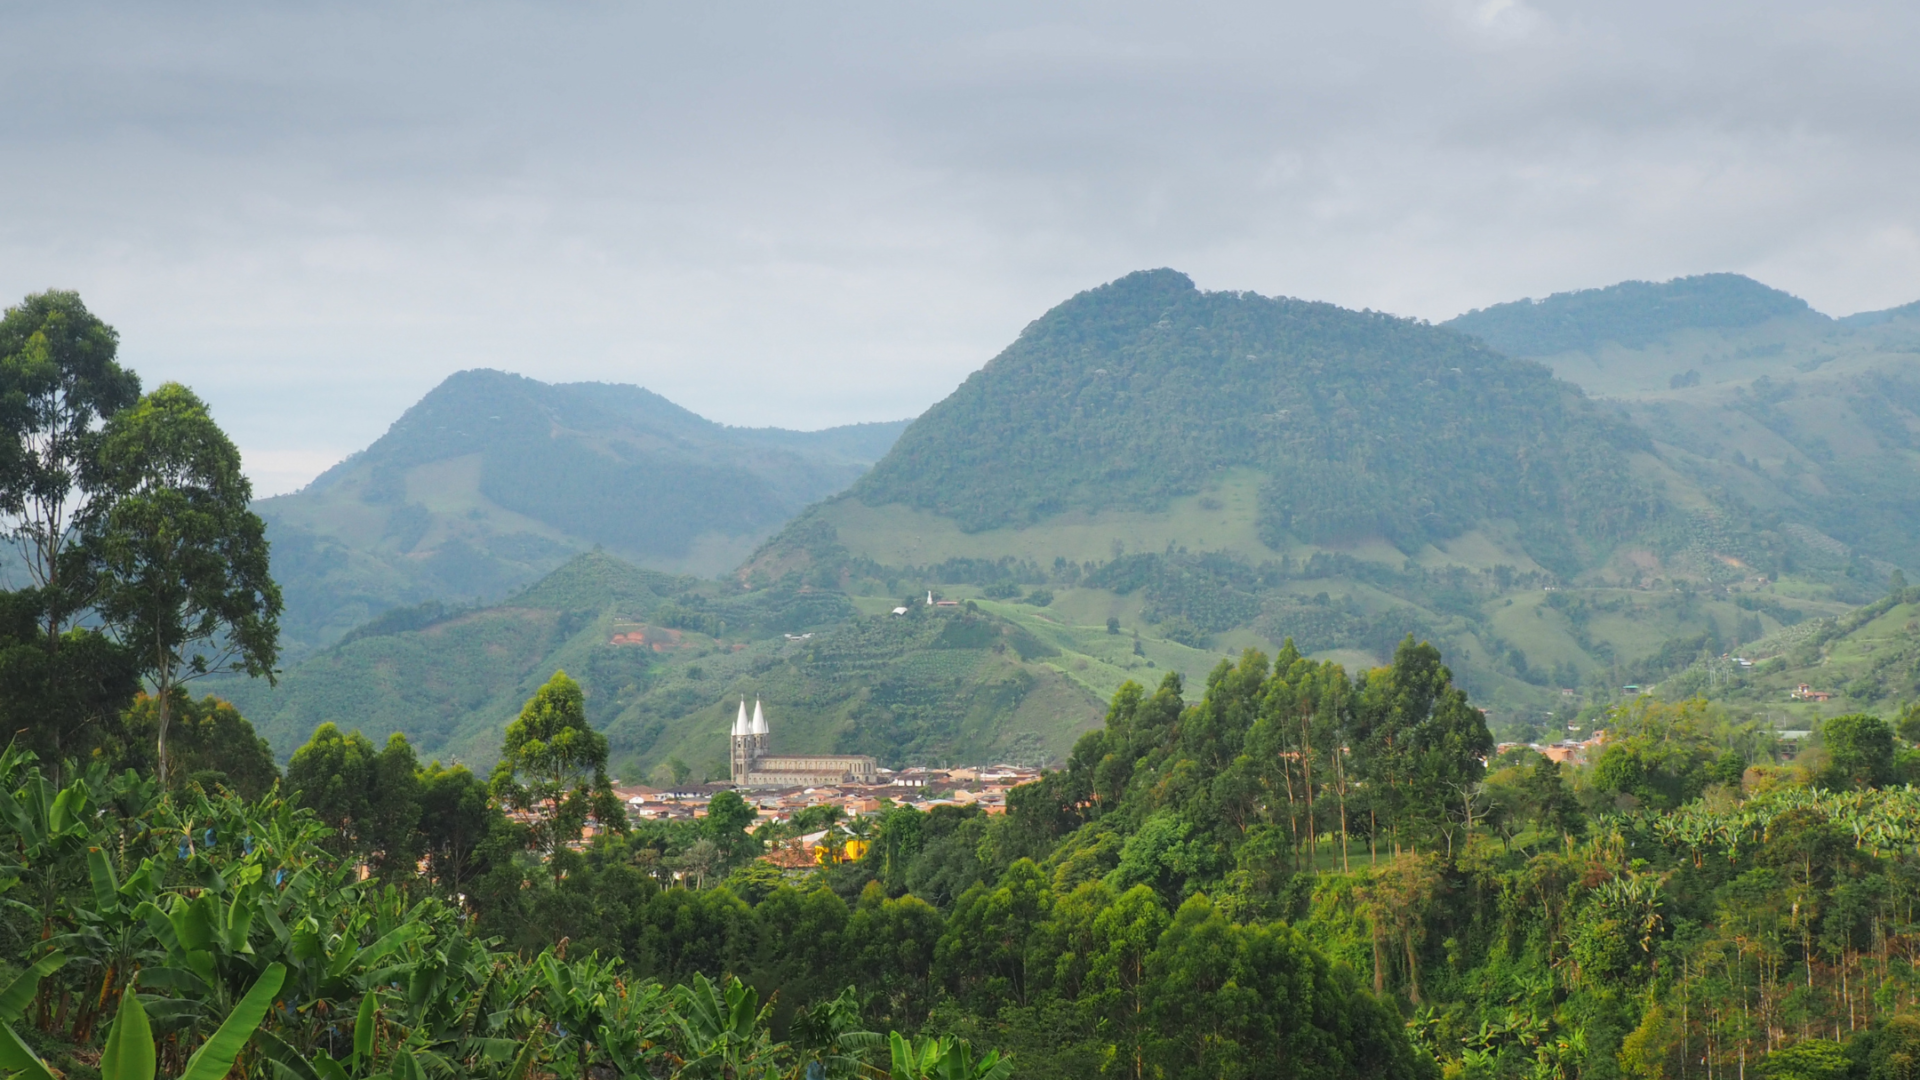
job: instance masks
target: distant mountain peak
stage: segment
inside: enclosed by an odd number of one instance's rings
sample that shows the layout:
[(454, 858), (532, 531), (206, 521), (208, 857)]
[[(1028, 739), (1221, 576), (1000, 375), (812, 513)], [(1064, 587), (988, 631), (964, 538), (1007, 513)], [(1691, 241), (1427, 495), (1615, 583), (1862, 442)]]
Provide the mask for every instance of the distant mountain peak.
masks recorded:
[(1440, 325), (1473, 336), (1499, 351), (1518, 357), (1538, 357), (1594, 348), (1609, 343), (1639, 348), (1677, 331), (1692, 329), (1728, 329), (1750, 326), (1781, 318), (1827, 319), (1801, 299), (1737, 273), (1712, 273), (1672, 279), (1666, 282), (1626, 281), (1608, 287), (1553, 294), (1543, 299), (1524, 299), (1468, 312)]

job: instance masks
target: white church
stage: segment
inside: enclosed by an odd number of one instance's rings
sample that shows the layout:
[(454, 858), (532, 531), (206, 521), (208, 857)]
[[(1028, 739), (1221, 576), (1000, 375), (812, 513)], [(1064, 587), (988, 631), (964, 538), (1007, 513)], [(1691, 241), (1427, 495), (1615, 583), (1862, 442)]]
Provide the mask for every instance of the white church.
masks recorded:
[(730, 735), (732, 784), (741, 787), (798, 787), (846, 784), (874, 784), (877, 779), (877, 760), (867, 755), (828, 755), (774, 756), (769, 753), (769, 727), (760, 701), (756, 700), (750, 717), (743, 697)]

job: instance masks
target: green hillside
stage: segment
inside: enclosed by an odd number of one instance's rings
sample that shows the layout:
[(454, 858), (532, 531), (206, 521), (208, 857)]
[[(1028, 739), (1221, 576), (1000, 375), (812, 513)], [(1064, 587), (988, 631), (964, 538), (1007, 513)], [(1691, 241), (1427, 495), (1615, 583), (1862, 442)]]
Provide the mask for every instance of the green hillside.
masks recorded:
[(741, 695), (764, 699), (775, 720), (776, 750), (872, 753), (888, 764), (984, 760), (1053, 761), (1104, 714), (1104, 700), (1124, 681), (1173, 668), (1198, 679), (1217, 658), (1209, 652), (1150, 637), (1140, 642), (1024, 605), (990, 601), (952, 607), (914, 605), (906, 617), (890, 614), (897, 601), (856, 606), (844, 595), (788, 581), (747, 593), (717, 582), (645, 571), (597, 551), (582, 554), (502, 605), (464, 611), (433, 603), (391, 612), (286, 672), (277, 687), (233, 680), (212, 688), (231, 698), (284, 758), (324, 721), (380, 736), (402, 730), (424, 754), (484, 766), (491, 763), (508, 720), (555, 670), (565, 669), (586, 687), (591, 722), (608, 732), (618, 772), (636, 778), (673, 756), (713, 775), (724, 771), (726, 726)]
[(1716, 273), (1676, 279), (1663, 283), (1632, 281), (1601, 288), (1555, 294), (1543, 300), (1524, 299), (1472, 311), (1441, 324), (1477, 338), (1507, 355), (1529, 357), (1588, 350), (1611, 343), (1629, 348), (1643, 347), (1685, 330), (1747, 328), (1774, 320), (1827, 321), (1802, 300), (1738, 274)]
[[(1050, 589), (1059, 618), (1096, 630), (1112, 617), (1126, 630), (1222, 655), (1293, 639), (1304, 649), (1360, 668), (1381, 662), (1407, 633), (1442, 644), (1460, 680), (1506, 732), (1539, 729), (1574, 696), (1606, 699), (1684, 668), (1705, 647), (1716, 653), (1810, 619), (1837, 614), (1880, 593), (1891, 564), (1860, 556), (1796, 508), (1745, 496), (1676, 447), (1668, 430), (1634, 422), (1642, 402), (1595, 402), (1536, 362), (1498, 355), (1446, 329), (1323, 305), (1197, 290), (1181, 274), (1159, 271), (1133, 275), (1063, 303), (909, 429), (892, 452), (847, 493), (810, 509), (756, 554), (739, 579), (754, 588), (795, 579), (869, 603), (931, 587), (978, 599)], [(1711, 279), (1693, 293), (1732, 292), (1766, 331), (1827, 320), (1745, 279)], [(1767, 318), (1767, 304), (1805, 317)]]
[[(1897, 589), (1879, 601), (1838, 615), (1804, 622), (1772, 633), (1745, 647), (1738, 655), (1701, 654), (1694, 663), (1656, 688), (1669, 700), (1702, 695), (1785, 728), (1815, 729), (1821, 719), (1842, 713), (1863, 712), (1893, 716), (1903, 704), (1920, 698), (1920, 588)], [(1799, 693), (1803, 685), (1819, 697)]]
[(430, 601), (493, 601), (533, 581), (577, 552), (597, 547), (659, 570), (713, 574), (734, 566), (761, 540), (806, 505), (847, 486), (889, 447), (905, 423), (867, 424), (816, 432), (729, 428), (702, 418), (638, 387), (603, 384), (550, 385), (500, 372), (476, 370), (453, 375), (404, 414), (379, 441), (327, 472), (300, 493), (260, 501), (256, 508), (270, 524), (277, 578), (288, 602), (282, 625), (289, 659), (297, 659), (387, 609)]
[(1137, 273), (1075, 297), (1031, 324), (1017, 341), (909, 428), (893, 451), (855, 485), (851, 495), (870, 507), (896, 504), (936, 512), (969, 531), (1038, 523), (1069, 513), (1115, 507), (1158, 512), (1174, 497), (1195, 493), (1223, 469), (1253, 468), (1263, 476), (1256, 527), (1267, 546), (1384, 536), (1404, 551), (1458, 536), (1490, 518), (1515, 521), (1531, 558), (1568, 572), (1592, 558), (1591, 545), (1621, 535), (1651, 511), (1650, 495), (1627, 476), (1626, 457), (1646, 444), (1642, 434), (1607, 417), (1540, 365), (1510, 360), (1460, 337), (1413, 321), (1300, 301), (1197, 290), (1184, 274), (1161, 270)]
[(1894, 565), (1920, 566), (1920, 505), (1912, 497), (1920, 474), (1920, 304), (1829, 320), (1799, 300), (1736, 275), (1709, 275), (1659, 284), (1637, 283), (1500, 305), (1446, 323), (1517, 356), (1539, 359), (1563, 378), (1619, 404), (1651, 437), (1663, 464), (1759, 530), (1778, 532), (1786, 554), (1805, 563), (1865, 560), (1877, 581)]
[[(1920, 368), (1901, 343), (1919, 335), (1911, 311), (1837, 323), (1746, 279), (1713, 277), (1515, 307), (1501, 325), (1524, 341), (1527, 313), (1607, 329), (1611, 343), (1537, 360), (1505, 357), (1452, 330), (1317, 304), (1197, 290), (1182, 274), (1159, 270), (1130, 276), (1062, 303), (914, 425), (852, 489), (805, 509), (724, 581), (641, 571), (616, 543), (490, 608), (464, 607), (431, 569), (484, 528), (490, 551), (551, 534), (555, 562), (586, 539), (488, 498), (518, 462), (488, 472), (492, 444), (441, 420), (528, 405), (576, 448), (593, 444), (595, 396), (489, 374), (452, 388), (292, 504), (340, 537), (380, 504), (377, 477), (400, 475), (433, 520), (414, 551), (396, 559), (391, 539), (331, 548), (341, 569), (300, 579), (312, 585), (414, 570), (412, 601), (346, 632), (355, 593), (335, 591), (335, 646), (290, 669), (281, 689), (237, 688), (244, 710), (284, 754), (321, 720), (409, 733), (429, 751), (484, 762), (518, 703), (559, 666), (581, 677), (622, 770), (633, 777), (676, 757), (704, 774), (720, 772), (729, 710), (741, 694), (768, 701), (779, 748), (873, 752), (885, 761), (1058, 760), (1123, 679), (1173, 668), (1197, 680), (1220, 657), (1285, 641), (1358, 670), (1381, 663), (1407, 634), (1436, 642), (1499, 733), (1522, 738), (1552, 731), (1558, 715), (1678, 676), (1698, 660), (1792, 635), (1878, 597), (1908, 553), (1920, 415)], [(770, 489), (748, 466), (808, 445), (852, 471), (890, 436), (870, 427), (815, 434), (747, 432), (646, 491), (671, 513), (646, 536), (749, 542), (692, 530), (748, 506), (678, 502), (716, 462), (733, 462), (735, 491)], [(705, 422), (638, 390), (610, 400), (690, 446)], [(1552, 370), (1609, 377), (1645, 389), (1594, 398)], [(618, 477), (555, 460), (582, 489), (623, 490)], [(499, 453), (539, 454), (525, 436), (501, 437)], [(923, 609), (928, 590), (973, 607)]]

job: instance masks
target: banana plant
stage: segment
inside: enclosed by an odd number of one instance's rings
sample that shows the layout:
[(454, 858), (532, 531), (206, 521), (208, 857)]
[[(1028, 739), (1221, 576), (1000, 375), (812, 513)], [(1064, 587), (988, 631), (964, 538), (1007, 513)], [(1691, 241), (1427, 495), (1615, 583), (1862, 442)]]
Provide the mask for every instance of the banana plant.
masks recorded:
[(74, 928), (54, 939), (60, 949), (95, 966), (99, 972), (99, 991), (83, 998), (74, 1021), (72, 1036), (78, 1044), (90, 1040), (94, 1023), (116, 997), (122, 980), (135, 966), (143, 949), (150, 943), (150, 933), (139, 911), (156, 897), (157, 874), (151, 859), (143, 860), (125, 882), (120, 881), (108, 853), (96, 844), (88, 850), (87, 859), (93, 904), (72, 906), (68, 916)]
[(41, 980), (61, 968), (67, 961), (58, 951), (47, 955), (17, 976), (0, 994), (0, 1069), (10, 1074), (46, 1072), (46, 1067), (14, 1030), (13, 1024), (19, 1020), (34, 997)]
[(773, 1006), (760, 1007), (758, 992), (730, 975), (719, 988), (703, 975), (695, 974), (693, 985), (677, 987), (674, 995), (675, 1013), (672, 1021), (682, 1051), (676, 1077), (740, 1080), (776, 1077), (776, 1059), (786, 1046), (772, 1043), (768, 1025)]
[(345, 1056), (337, 1058), (323, 1050), (306, 1057), (269, 1031), (261, 1030), (255, 1036), (279, 1080), (425, 1080), (431, 1064), (435, 1075), (487, 1076), (490, 1061), (510, 1062), (500, 1080), (526, 1080), (541, 1050), (541, 1030), (537, 1027), (521, 1041), (495, 1040), (507, 1049), (503, 1054), (453, 1062), (420, 1047), (412, 1032), (403, 1034), (397, 1044), (385, 1048), (385, 1069), (381, 1068), (381, 1021), (376, 993), (370, 991), (362, 998), (353, 1027), (351, 1044)]
[(890, 1080), (1005, 1080), (1012, 1075), (1012, 1061), (993, 1050), (977, 1061), (973, 1058), (971, 1045), (963, 1040), (946, 1037), (925, 1038), (916, 1042), (894, 1032), (890, 1035), (891, 1063)]
[(664, 1045), (670, 1034), (668, 993), (658, 983), (647, 981), (632, 985), (620, 984), (614, 998), (603, 1007), (603, 1020), (597, 1035), (604, 1059), (625, 1080), (650, 1080), (655, 1075), (653, 1065), (666, 1055)]
[[(214, 1032), (187, 1060), (177, 1080), (222, 1080), (262, 1022), (284, 977), (284, 969), (274, 964), (265, 971)], [(100, 1062), (100, 1080), (154, 1080), (160, 1055), (145, 1010), (134, 987), (128, 986), (122, 994), (118, 1013), (107, 1035)], [(22, 1041), (9, 1024), (0, 1024), (0, 1067), (11, 1080), (58, 1080), (56, 1074)], [(13, 1008), (13, 1019), (30, 999), (39, 980), (58, 967), (57, 956), (50, 956), (19, 977), (0, 997), (0, 1017)]]
[(845, 1080), (872, 1075), (874, 1071), (867, 1059), (888, 1044), (885, 1036), (863, 1029), (859, 998), (853, 987), (847, 987), (838, 997), (821, 1003), (795, 1016), (791, 1028), (798, 1060), (790, 1074), (792, 1080)]
[[(9, 797), (0, 797), (0, 824), (12, 837), (16, 860), (0, 869), (0, 902), (40, 919), (44, 936), (50, 935), (59, 892), (59, 871), (67, 859), (87, 847), (91, 834), (91, 809), (88, 785), (84, 777), (59, 790), (32, 765), (35, 756), (10, 745), (0, 753), (0, 777), (9, 781)], [(15, 883), (28, 882), (33, 899), (27, 903), (4, 895)]]

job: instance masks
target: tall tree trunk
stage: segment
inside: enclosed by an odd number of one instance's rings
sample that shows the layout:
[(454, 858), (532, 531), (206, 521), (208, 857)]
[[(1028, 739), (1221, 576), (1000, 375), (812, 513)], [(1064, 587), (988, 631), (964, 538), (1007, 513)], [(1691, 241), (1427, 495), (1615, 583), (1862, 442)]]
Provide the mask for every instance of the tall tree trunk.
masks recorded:
[(1336, 790), (1339, 804), (1340, 824), (1341, 860), (1343, 873), (1350, 873), (1348, 857), (1349, 824), (1345, 799), (1347, 785), (1344, 770), (1343, 754), (1337, 745), (1334, 752), (1334, 763), (1336, 779)]
[(1301, 762), (1305, 795), (1308, 857), (1310, 870), (1316, 869), (1317, 853), (1315, 830), (1313, 798), (1313, 786), (1311, 774), (1311, 756), (1312, 750), (1310, 732), (1307, 715), (1303, 714), (1302, 725)]
[(1408, 930), (1403, 933), (1403, 944), (1408, 965), (1409, 997), (1411, 1004), (1419, 1007), (1421, 1000), (1417, 972), (1417, 964), (1412, 931)]

